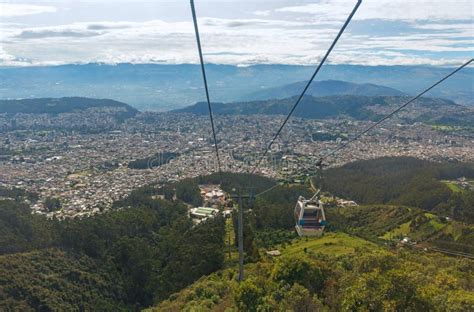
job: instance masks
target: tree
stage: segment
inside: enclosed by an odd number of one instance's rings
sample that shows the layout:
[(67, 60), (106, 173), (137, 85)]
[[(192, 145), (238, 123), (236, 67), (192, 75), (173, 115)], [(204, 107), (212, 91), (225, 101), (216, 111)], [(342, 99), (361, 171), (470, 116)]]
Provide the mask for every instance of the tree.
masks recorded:
[(287, 293), (286, 293), (281, 305), (283, 311), (304, 312), (317, 312), (323, 310), (323, 305), (317, 297), (311, 295), (308, 289), (297, 283), (295, 283)]
[(126, 289), (129, 302), (133, 302), (140, 303), (140, 306), (150, 306), (153, 302), (154, 291), (157, 287), (157, 277), (154, 269), (156, 265), (156, 256), (152, 246), (145, 239), (137, 237), (132, 238), (124, 237), (117, 242), (111, 253), (115, 264), (121, 271), (126, 283)]
[(177, 183), (176, 188), (176, 194), (177, 198), (183, 201), (196, 207), (201, 206), (203, 202), (198, 184), (192, 179), (186, 179)]
[(264, 292), (260, 287), (258, 287), (252, 279), (248, 279), (241, 282), (238, 286), (234, 293), (234, 300), (239, 311), (246, 312), (254, 312), (258, 311), (258, 306), (263, 302)]
[(280, 259), (276, 265), (272, 273), (273, 280), (285, 284), (292, 285), (296, 283), (303, 285), (306, 288), (312, 293), (318, 293), (322, 291), (326, 277), (321, 267), (323, 263), (312, 262), (305, 257), (285, 257)]
[(61, 209), (61, 203), (59, 199), (55, 197), (47, 197), (45, 200), (44, 204), (48, 211), (53, 212)]

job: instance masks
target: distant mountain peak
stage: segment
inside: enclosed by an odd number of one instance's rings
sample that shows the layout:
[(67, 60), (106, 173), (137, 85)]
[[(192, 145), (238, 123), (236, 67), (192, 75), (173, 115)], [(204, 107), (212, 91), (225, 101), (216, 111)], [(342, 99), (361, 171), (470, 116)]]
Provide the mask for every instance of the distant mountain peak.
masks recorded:
[[(331, 80), (316, 81), (311, 84), (307, 92), (308, 95), (320, 97), (339, 95), (373, 96), (402, 96), (407, 94), (394, 88), (368, 83), (361, 84), (339, 80)], [(256, 100), (279, 99), (288, 98), (300, 94), (307, 82), (305, 81), (301, 81), (277, 87), (265, 89), (250, 93), (242, 97), (242, 100)]]

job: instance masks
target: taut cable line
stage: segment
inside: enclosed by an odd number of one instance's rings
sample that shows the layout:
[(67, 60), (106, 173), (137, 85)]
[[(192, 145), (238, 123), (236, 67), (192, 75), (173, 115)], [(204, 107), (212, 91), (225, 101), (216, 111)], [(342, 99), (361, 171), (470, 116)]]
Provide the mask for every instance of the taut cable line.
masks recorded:
[(422, 96), (446, 80), (470, 64), (474, 59), (471, 59), (465, 63), (424, 90), (388, 114), (386, 115), (366, 129), (357, 134), (351, 139), (333, 150), (325, 154), (319, 159), (318, 163), (322, 163), (325, 159), (333, 155), (346, 147), (385, 121)]
[[(442, 78), (428, 87), (405, 103), (398, 107), (364, 130), (355, 135), (352, 139), (320, 157), (316, 164), (320, 169), (323, 165), (323, 161), (332, 156), (352, 143), (356, 141), (373, 129), (397, 113), (440, 84), (461, 70), (466, 67), (474, 61), (474, 59), (469, 60)], [(257, 197), (265, 193), (278, 186), (278, 184), (256, 195)]]
[(211, 103), (210, 99), (208, 86), (205, 68), (202, 51), (199, 31), (198, 26), (196, 13), (194, 4), (194, 0), (190, 0), (191, 9), (192, 13), (196, 40), (199, 53), (200, 63), (205, 91), (208, 107), (209, 114), (211, 125), (212, 130), (216, 156), (218, 167), (218, 172), (222, 177), (221, 165), (218, 146), (217, 142), (215, 129)]

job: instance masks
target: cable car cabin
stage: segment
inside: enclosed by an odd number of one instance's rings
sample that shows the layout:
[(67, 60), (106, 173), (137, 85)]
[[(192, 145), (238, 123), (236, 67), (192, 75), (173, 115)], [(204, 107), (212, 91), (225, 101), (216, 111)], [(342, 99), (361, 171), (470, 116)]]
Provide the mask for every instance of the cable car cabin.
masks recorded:
[(295, 208), (296, 230), (299, 236), (321, 236), (327, 223), (322, 202), (314, 197), (308, 200), (301, 196), (298, 199), (297, 204)]

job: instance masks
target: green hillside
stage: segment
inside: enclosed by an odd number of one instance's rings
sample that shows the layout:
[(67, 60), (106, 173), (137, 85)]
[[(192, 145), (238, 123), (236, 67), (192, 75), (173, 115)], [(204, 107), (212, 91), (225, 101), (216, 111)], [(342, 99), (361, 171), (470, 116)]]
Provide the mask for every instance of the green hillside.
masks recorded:
[(77, 255), (65, 252), (59, 249), (51, 248), (28, 252), (0, 256), (0, 311), (89, 311), (93, 310), (112, 311), (129, 311), (133, 307), (126, 304), (126, 295), (124, 281), (119, 274), (112, 272), (102, 263), (84, 255)]
[(145, 190), (139, 189), (123, 202), (117, 204), (117, 210), (89, 218), (68, 220), (59, 222), (31, 214), (29, 208), (20, 203), (8, 200), (0, 201), (1, 231), (2, 236), (0, 248), (0, 310), (26, 311), (30, 310), (41, 311), (76, 310), (81, 311), (100, 311), (139, 310), (165, 298), (193, 282), (202, 276), (213, 272), (223, 267), (224, 249), (224, 223), (221, 216), (195, 227), (188, 217), (186, 207), (180, 202), (153, 200)]
[(265, 256), (260, 262), (245, 265), (246, 280), (239, 284), (237, 280), (237, 271), (235, 267), (214, 273), (202, 278), (191, 286), (173, 295), (169, 299), (146, 311), (470, 311), (474, 306), (472, 279), (474, 261), (470, 260), (451, 258), (435, 253), (404, 251), (394, 252), (359, 238), (339, 233), (329, 233), (321, 238), (310, 238), (296, 239), (285, 246), (279, 246), (283, 256), (277, 257)]
[(29, 99), (7, 100), (0, 100), (0, 113), (15, 114), (19, 113), (32, 114), (53, 114), (68, 113), (85, 110), (92, 108), (108, 108), (120, 110), (122, 117), (132, 117), (139, 111), (124, 103), (108, 99), (97, 99), (81, 97), (63, 97), (61, 98), (41, 98)]
[[(187, 179), (159, 188), (151, 185), (135, 190), (126, 199), (116, 202), (113, 211), (89, 218), (62, 221), (48, 220), (32, 214), (22, 201), (27, 194), (10, 193), (14, 199), (0, 201), (0, 230), (2, 235), (0, 247), (0, 310), (43, 311), (69, 310), (90, 311), (136, 311), (148, 308), (158, 311), (470, 311), (474, 306), (473, 285), (474, 261), (466, 257), (449, 257), (433, 251), (437, 248), (451, 252), (473, 253), (474, 236), (473, 225), (448, 219), (434, 211), (400, 205), (373, 204), (356, 207), (330, 207), (326, 208), (329, 224), (322, 238), (297, 238), (294, 233), (293, 208), (299, 195), (312, 195), (308, 185), (280, 185), (253, 201), (244, 201), (244, 241), (246, 282), (237, 283), (235, 219), (214, 218), (195, 226), (189, 218), (186, 204), (195, 206), (202, 204), (198, 183), (217, 183), (221, 176), (214, 174), (209, 176)], [(222, 188), (232, 194), (233, 188), (252, 187), (258, 193), (276, 184), (275, 180), (248, 174), (223, 173)], [(453, 175), (461, 167), (450, 167), (443, 171), (446, 176)], [(418, 244), (399, 244), (400, 238), (406, 236)], [(276, 249), (282, 253), (280, 257), (269, 257), (266, 252)], [(155, 195), (164, 195), (164, 200), (153, 199)]]
[(403, 206), (371, 205), (366, 205), (368, 206), (329, 208), (326, 213), (330, 224), (331, 229), (352, 234), (380, 244), (391, 243), (395, 243), (406, 237), (411, 241), (416, 243), (421, 247), (433, 247), (445, 249), (446, 251), (467, 253), (474, 256), (474, 225), (448, 220), (444, 217), (429, 213), (417, 208), (411, 208)]
[[(214, 175), (192, 179), (186, 179), (159, 189), (152, 185), (135, 190), (124, 200), (116, 202), (113, 211), (89, 218), (60, 221), (48, 220), (41, 216), (31, 214), (30, 208), (23, 203), (24, 199), (35, 196), (18, 190), (0, 189), (3, 196), (12, 199), (0, 201), (0, 310), (11, 311), (137, 311), (161, 301), (202, 277), (223, 268), (225, 248), (224, 242), (225, 230), (223, 217), (218, 217), (195, 226), (189, 218), (185, 203), (199, 205), (202, 201), (197, 183), (215, 183), (219, 177)], [(247, 174), (223, 174), (223, 187), (227, 190), (243, 185), (254, 186), (260, 191), (272, 185), (274, 180)], [(166, 200), (156, 200), (151, 197), (158, 194), (165, 195)], [(178, 200), (172, 199), (175, 191)]]
[(327, 169), (325, 173), (325, 187), (328, 192), (337, 196), (353, 200), (360, 204), (392, 204), (409, 206), (440, 213), (445, 216), (449, 216), (458, 220), (474, 224), (474, 188), (468, 189), (461, 192), (455, 191), (446, 184), (444, 180), (455, 180), (461, 178), (474, 179), (474, 163), (437, 163), (409, 157), (386, 157), (377, 159), (353, 162), (338, 168)]

